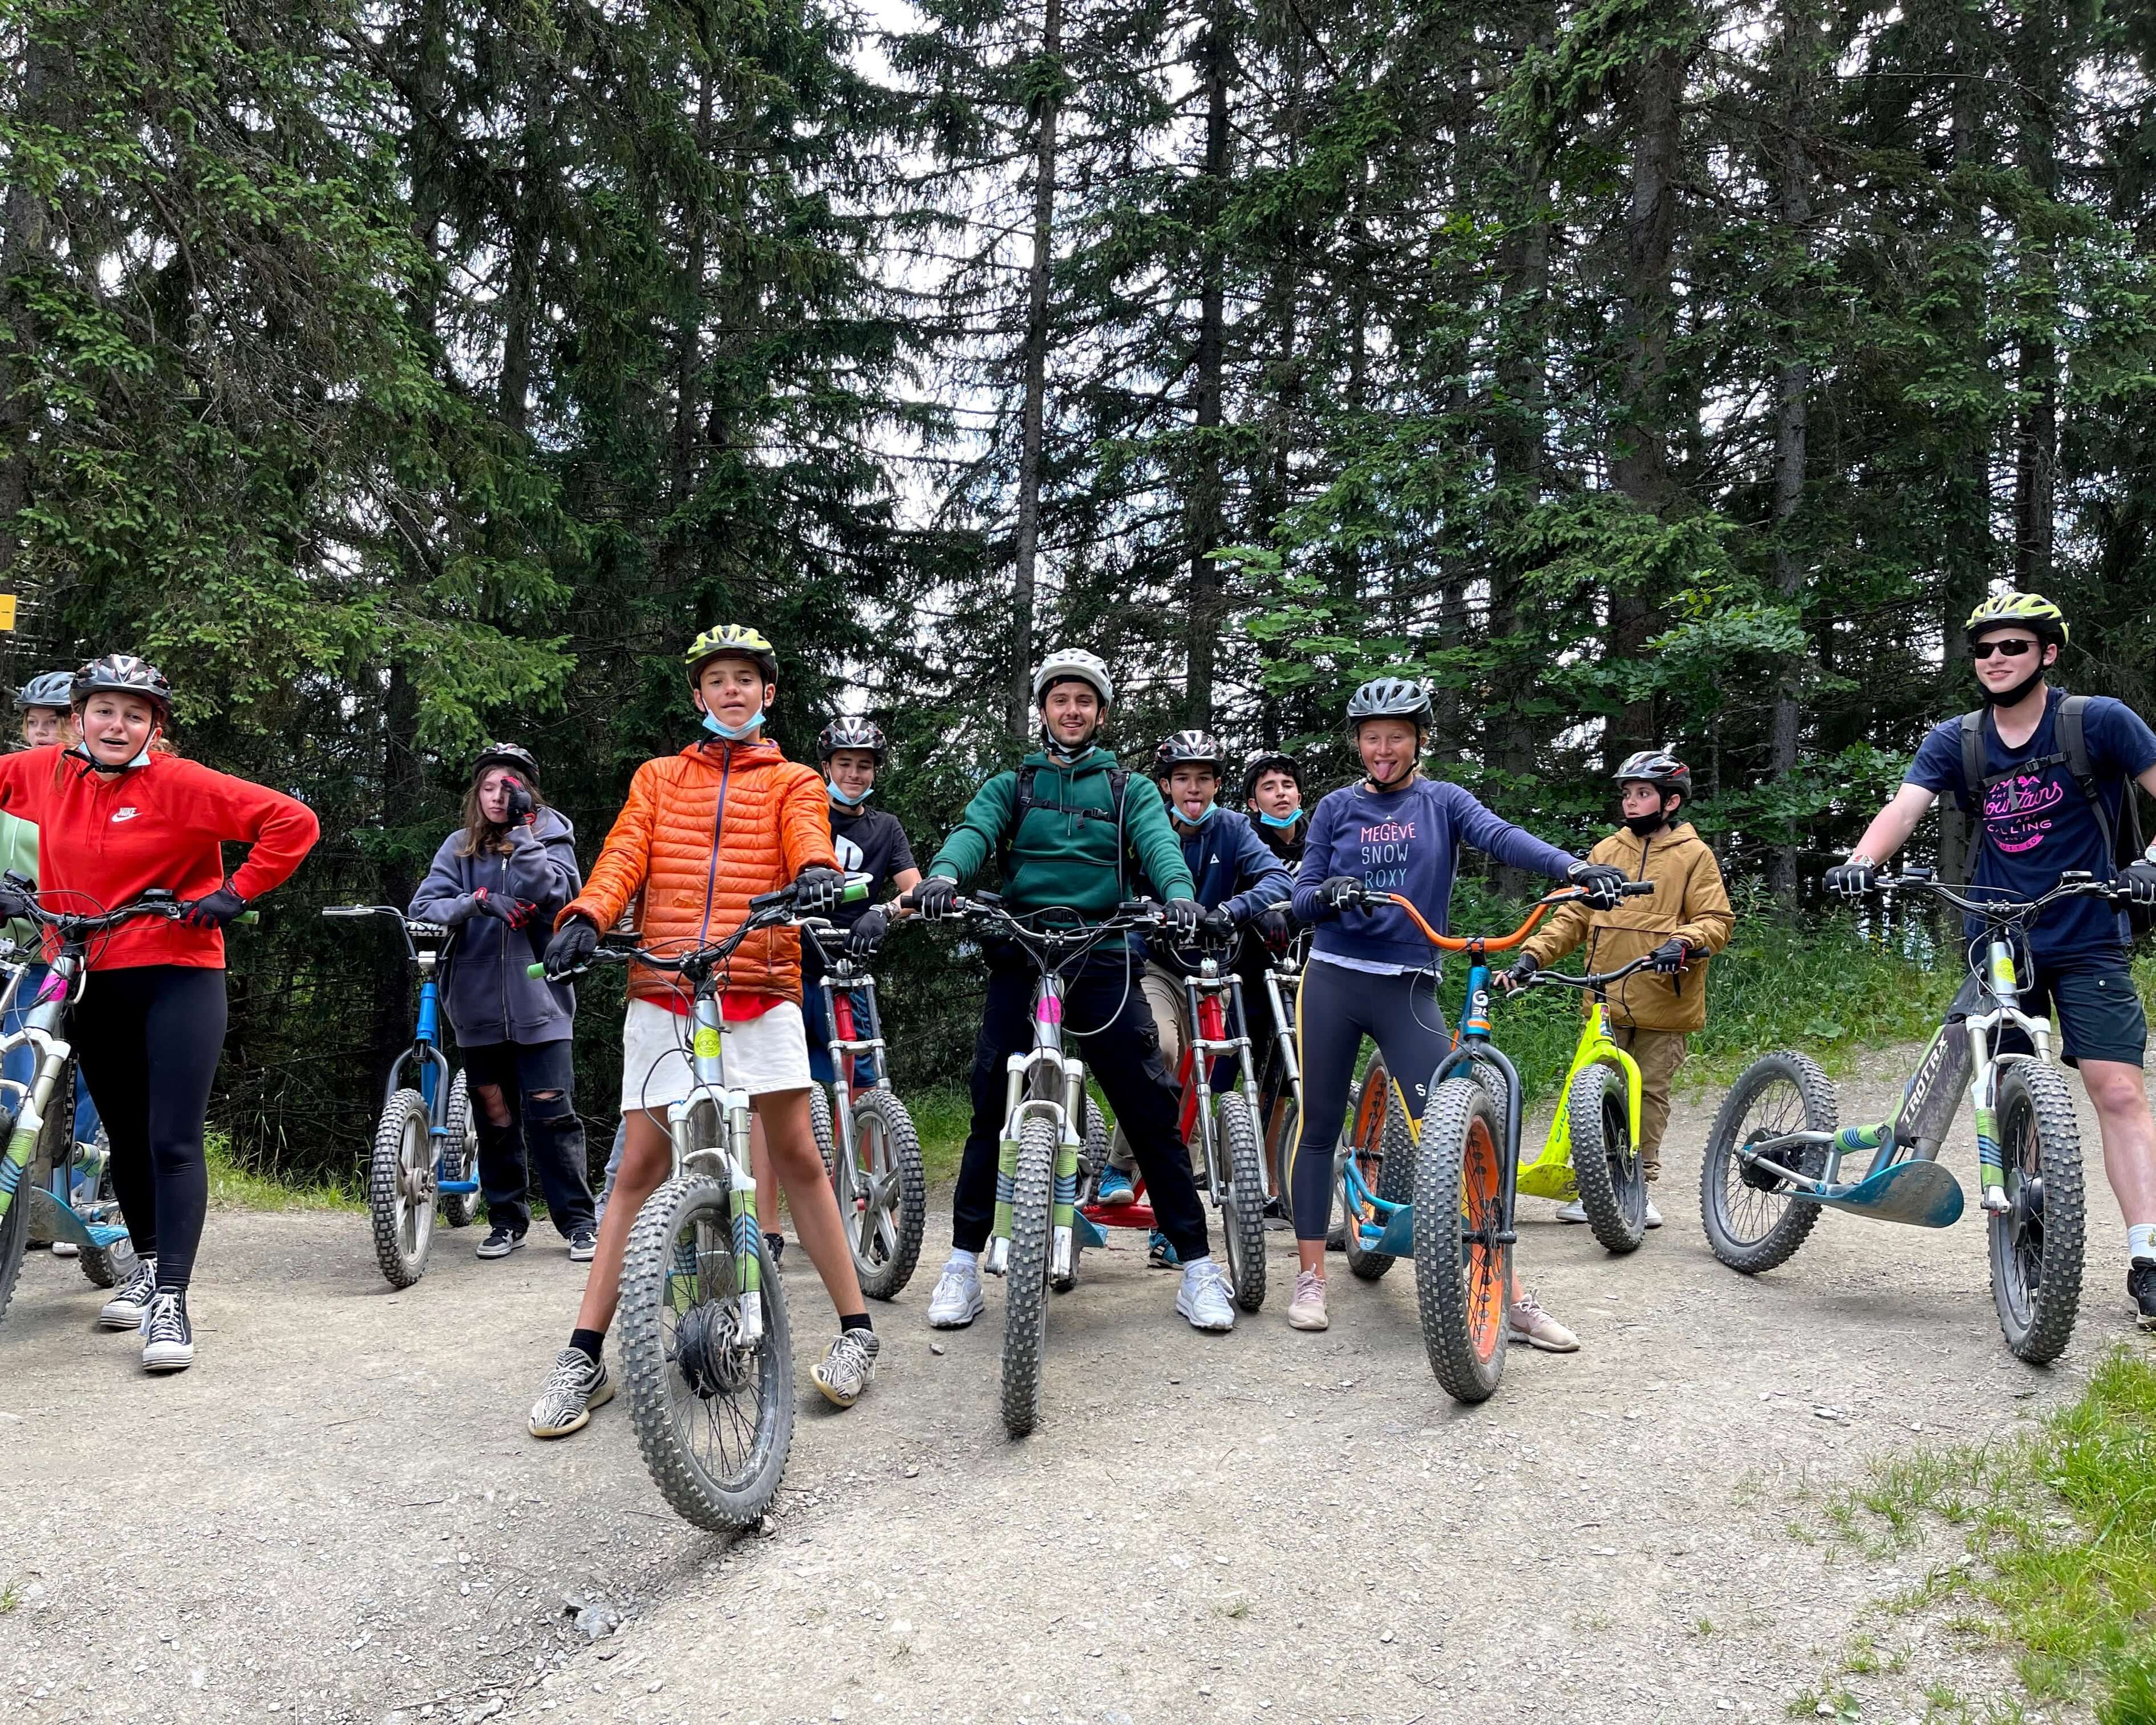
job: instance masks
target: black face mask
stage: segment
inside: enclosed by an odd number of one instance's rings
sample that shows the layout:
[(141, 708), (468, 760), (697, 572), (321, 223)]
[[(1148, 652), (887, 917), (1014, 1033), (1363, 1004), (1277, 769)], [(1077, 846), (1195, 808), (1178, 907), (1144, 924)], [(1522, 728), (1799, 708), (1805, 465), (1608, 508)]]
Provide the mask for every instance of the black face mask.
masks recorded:
[(1648, 815), (1623, 817), (1625, 826), (1636, 836), (1649, 837), (1666, 827), (1666, 818), (1661, 811), (1658, 810)]
[(1979, 680), (1979, 691), (1984, 705), (1994, 708), (2015, 704), (2025, 696), (2045, 676), (2047, 667), (2042, 664), (2042, 648), (2041, 644), (2030, 656), (2036, 661), (2035, 666), (2026, 677), (2005, 690), (1994, 691)]

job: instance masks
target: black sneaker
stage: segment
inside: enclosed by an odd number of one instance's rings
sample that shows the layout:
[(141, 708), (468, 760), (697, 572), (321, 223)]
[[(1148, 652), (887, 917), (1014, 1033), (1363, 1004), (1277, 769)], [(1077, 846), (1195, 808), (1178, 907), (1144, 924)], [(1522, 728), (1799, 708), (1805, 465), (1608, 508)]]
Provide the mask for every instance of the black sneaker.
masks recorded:
[(595, 1257), (598, 1235), (594, 1229), (587, 1228), (575, 1230), (569, 1238), (567, 1247), (568, 1258), (573, 1262), (590, 1262)]
[(475, 1250), (477, 1257), (485, 1260), (505, 1258), (526, 1245), (526, 1233), (501, 1225), (494, 1227)]
[(2144, 1330), (2156, 1330), (2156, 1261), (2135, 1258), (2130, 1264), (2127, 1292), (2136, 1306), (2138, 1327)]
[(763, 1235), (766, 1259), (773, 1268), (779, 1266), (785, 1243), (784, 1236), (779, 1232), (769, 1232)]
[(142, 1362), (145, 1370), (163, 1373), (186, 1370), (192, 1363), (194, 1350), (184, 1291), (159, 1290), (153, 1295), (142, 1323)]
[(126, 1281), (103, 1306), (97, 1321), (100, 1327), (110, 1330), (140, 1330), (156, 1291), (156, 1259), (152, 1257), (140, 1260)]

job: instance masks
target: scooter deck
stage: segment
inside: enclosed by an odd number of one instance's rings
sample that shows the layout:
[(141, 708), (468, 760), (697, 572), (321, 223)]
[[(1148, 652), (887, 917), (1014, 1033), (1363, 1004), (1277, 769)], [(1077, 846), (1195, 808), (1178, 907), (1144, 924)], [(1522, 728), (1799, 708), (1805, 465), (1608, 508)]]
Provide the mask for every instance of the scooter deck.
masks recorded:
[(41, 1188), (29, 1188), (26, 1194), (32, 1204), (31, 1224), (56, 1240), (69, 1240), (80, 1247), (112, 1252), (116, 1247), (126, 1246), (125, 1251), (116, 1255), (125, 1257), (131, 1268), (132, 1251), (127, 1229), (122, 1224), (85, 1221), (72, 1209), (61, 1204), (51, 1194)]
[(1846, 1184), (1796, 1189), (1797, 1194), (1825, 1206), (1873, 1219), (1928, 1228), (1945, 1228), (1957, 1222), (1964, 1207), (1964, 1193), (1957, 1178), (1937, 1162), (1917, 1160), (1895, 1163), (1861, 1181)]

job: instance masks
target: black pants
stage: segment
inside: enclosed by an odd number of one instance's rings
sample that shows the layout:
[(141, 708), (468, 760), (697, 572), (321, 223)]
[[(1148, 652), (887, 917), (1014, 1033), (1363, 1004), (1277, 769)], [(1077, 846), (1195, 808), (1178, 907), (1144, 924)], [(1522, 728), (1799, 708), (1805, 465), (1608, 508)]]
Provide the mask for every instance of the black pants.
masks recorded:
[[(490, 1223), (520, 1234), (529, 1229), (527, 1158), (536, 1172), (554, 1226), (564, 1238), (594, 1226), (595, 1204), (588, 1183), (584, 1133), (573, 1106), (572, 1042), (563, 1040), (539, 1044), (499, 1043), (461, 1050), (479, 1137), (480, 1179)], [(495, 1126), (476, 1092), (480, 1085), (499, 1089), (510, 1116), (507, 1125)]]
[[(1209, 1252), (1205, 1220), (1178, 1131), (1179, 1096), (1163, 1061), (1154, 1021), (1137, 983), (1138, 965), (1116, 952), (1092, 958), (1065, 986), (1064, 1028), (1105, 1094), (1144, 1174), (1158, 1227), (1185, 1263)], [(954, 1196), (954, 1246), (978, 1253), (993, 1228), (999, 1147), (1005, 1117), (1008, 1058), (1032, 1047), (1031, 1004), (1036, 973), (1024, 965), (992, 964), (983, 1018), (970, 1076), (973, 1113)]]
[(227, 1027), (226, 977), (223, 968), (161, 965), (93, 971), (70, 1014), (69, 1035), (108, 1135), (114, 1188), (137, 1254), (157, 1259), (159, 1288), (183, 1291), (188, 1287), (207, 1212), (207, 1177), (203, 1144), (204, 1117)]
[(1365, 1034), (1376, 1040), (1410, 1131), (1418, 1132), (1430, 1079), (1452, 1044), (1431, 972), (1389, 976), (1359, 972), (1313, 959), (1306, 968), (1298, 999), (1296, 1033), (1305, 1106), (1291, 1175), (1296, 1236), (1304, 1242), (1323, 1240), (1332, 1205), (1332, 1151), (1343, 1127), (1357, 1055)]

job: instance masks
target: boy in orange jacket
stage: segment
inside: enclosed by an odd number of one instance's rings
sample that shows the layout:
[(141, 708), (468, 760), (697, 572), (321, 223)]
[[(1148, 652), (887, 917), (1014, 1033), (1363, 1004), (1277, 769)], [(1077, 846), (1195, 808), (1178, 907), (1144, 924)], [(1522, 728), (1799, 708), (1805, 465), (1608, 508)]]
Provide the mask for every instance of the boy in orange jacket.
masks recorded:
[[(581, 894), (561, 911), (545, 960), (549, 975), (575, 974), (640, 890), (644, 896), (643, 946), (683, 951), (716, 942), (746, 922), (752, 897), (796, 885), (804, 913), (834, 906), (844, 886), (832, 845), (823, 779), (758, 734), (776, 692), (776, 653), (760, 632), (729, 624), (700, 634), (685, 657), (692, 696), (710, 736), (696, 745), (643, 765)], [(850, 1407), (873, 1378), (877, 1349), (834, 1196), (813, 1135), (798, 932), (783, 927), (752, 936), (733, 954), (721, 1001), (728, 1082), (749, 1092), (803, 1245), (840, 1316), (841, 1333), (811, 1375), (829, 1401)], [(618, 1303), (627, 1240), (642, 1204), (672, 1172), (667, 1110), (694, 1087), (689, 1051), (690, 992), (675, 976), (634, 967), (624, 1030), (624, 1153), (569, 1346), (561, 1352), (529, 1421), (534, 1436), (562, 1437), (580, 1429), (615, 1390), (600, 1351)]]

